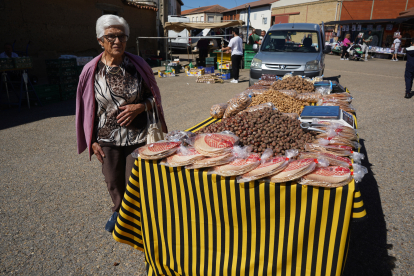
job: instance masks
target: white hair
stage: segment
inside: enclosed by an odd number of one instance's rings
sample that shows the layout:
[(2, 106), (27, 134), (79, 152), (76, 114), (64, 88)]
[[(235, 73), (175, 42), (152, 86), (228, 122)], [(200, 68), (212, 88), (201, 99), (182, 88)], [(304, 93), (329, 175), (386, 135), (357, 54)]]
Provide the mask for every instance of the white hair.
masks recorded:
[(106, 29), (117, 26), (122, 26), (126, 35), (129, 36), (130, 30), (129, 31), (129, 26), (125, 19), (121, 17), (115, 15), (107, 14), (108, 15), (103, 15), (99, 18), (98, 19), (96, 23), (96, 30), (97, 38), (102, 38)]

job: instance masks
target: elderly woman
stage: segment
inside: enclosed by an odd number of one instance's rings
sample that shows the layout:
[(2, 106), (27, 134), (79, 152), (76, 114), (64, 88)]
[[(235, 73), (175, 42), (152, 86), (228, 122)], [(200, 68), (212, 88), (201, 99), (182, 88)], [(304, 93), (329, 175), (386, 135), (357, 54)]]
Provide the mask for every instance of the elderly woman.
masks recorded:
[(129, 35), (129, 26), (123, 18), (113, 15), (103, 15), (97, 21), (96, 26), (97, 40), (104, 51), (85, 66), (80, 76), (77, 93), (76, 108), (76, 120), (78, 151), (80, 155), (87, 147), (90, 158), (93, 153), (102, 165), (102, 172), (105, 178), (108, 190), (113, 202), (112, 214), (105, 227), (107, 231), (112, 232), (120, 209), (127, 182), (132, 170), (134, 160), (131, 154), (135, 149), (145, 144), (147, 137), (147, 112), (152, 112), (152, 101), (157, 109), (163, 132), (167, 132), (161, 101), (160, 93), (150, 66), (141, 58), (125, 51), (126, 45)]
[(354, 43), (351, 43), (350, 38), (351, 38), (351, 34), (347, 33), (349, 34), (346, 34), (344, 39), (343, 41), (342, 48), (342, 52), (340, 60), (349, 60), (349, 53), (348, 51), (349, 47)]

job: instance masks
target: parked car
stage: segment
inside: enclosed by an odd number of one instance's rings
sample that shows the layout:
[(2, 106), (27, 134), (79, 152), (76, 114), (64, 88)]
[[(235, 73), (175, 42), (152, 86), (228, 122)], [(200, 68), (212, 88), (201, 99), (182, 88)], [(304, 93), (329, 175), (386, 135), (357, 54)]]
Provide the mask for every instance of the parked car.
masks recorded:
[(266, 34), (261, 45), (253, 44), (253, 50), (257, 53), (253, 59), (251, 64), (249, 85), (252, 85), (258, 81), (262, 74), (269, 74), (281, 76), (291, 72), (295, 75), (303, 75), (309, 77), (322, 76), (325, 68), (324, 58), (325, 60), (324, 39), (324, 27), (317, 24), (305, 23), (286, 23), (273, 25)]

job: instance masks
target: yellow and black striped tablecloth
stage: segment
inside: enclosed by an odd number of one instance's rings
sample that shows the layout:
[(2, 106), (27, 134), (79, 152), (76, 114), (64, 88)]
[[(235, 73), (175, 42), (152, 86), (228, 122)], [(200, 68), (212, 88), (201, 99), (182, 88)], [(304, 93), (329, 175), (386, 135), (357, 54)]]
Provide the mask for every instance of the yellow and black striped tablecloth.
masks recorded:
[[(181, 167), (171, 168), (159, 165), (159, 161), (152, 161), (136, 159), (113, 234), (115, 240), (128, 244), (145, 253), (148, 275), (341, 275), (344, 268), (350, 234), (350, 221), (363, 219), (366, 214), (360, 191), (354, 181), (343, 187), (332, 189), (300, 185), (293, 183), (276, 184), (260, 181), (240, 184), (236, 183), (234, 177), (222, 177), (215, 175), (207, 175), (206, 169), (194, 170), (187, 170)], [(194, 131), (215, 121), (210, 118), (192, 129)]]

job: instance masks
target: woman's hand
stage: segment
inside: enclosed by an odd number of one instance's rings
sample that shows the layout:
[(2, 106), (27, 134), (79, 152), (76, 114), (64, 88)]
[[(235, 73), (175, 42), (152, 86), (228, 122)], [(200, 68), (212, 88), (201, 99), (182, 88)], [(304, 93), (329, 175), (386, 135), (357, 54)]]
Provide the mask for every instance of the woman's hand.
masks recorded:
[(117, 116), (117, 123), (125, 127), (129, 126), (132, 121), (134, 120), (137, 115), (145, 111), (145, 103), (140, 103), (138, 104), (133, 104), (122, 106), (119, 107), (120, 110), (124, 110)]
[(96, 142), (92, 144), (92, 149), (98, 160), (103, 164), (103, 159), (105, 156), (105, 155), (101, 147), (98, 142)]

